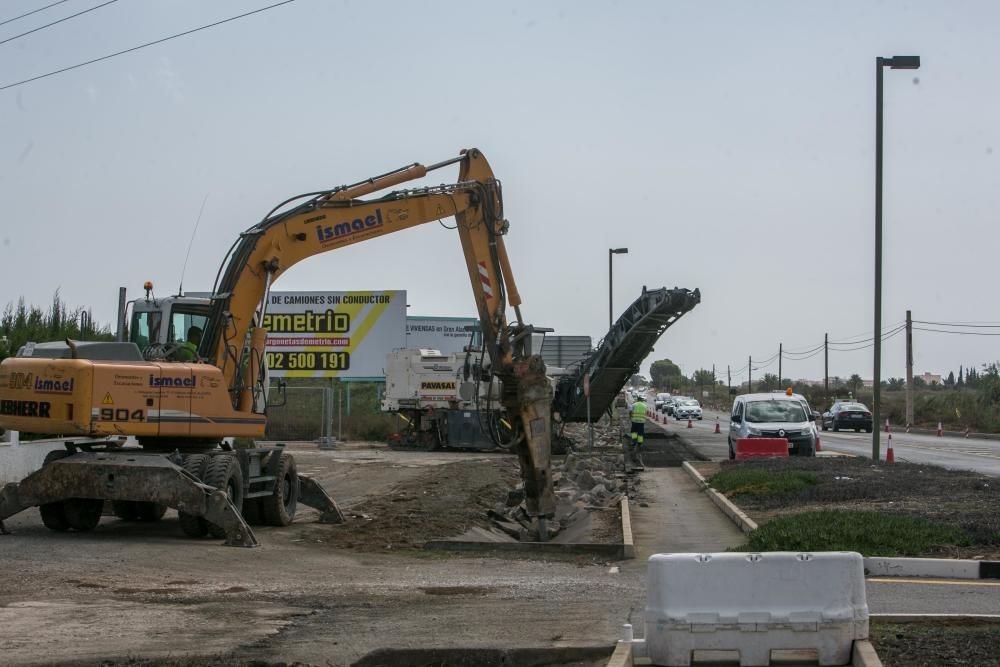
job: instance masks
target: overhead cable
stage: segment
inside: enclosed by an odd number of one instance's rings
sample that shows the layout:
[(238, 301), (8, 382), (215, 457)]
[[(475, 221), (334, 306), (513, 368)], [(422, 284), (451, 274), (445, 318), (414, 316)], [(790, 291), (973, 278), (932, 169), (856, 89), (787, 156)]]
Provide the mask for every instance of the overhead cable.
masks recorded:
[(184, 36), (255, 14), (295, 2), (295, 0), (283, 0), (274, 4), (212, 23), (143, 44), (87, 61), (1, 86), (0, 91), (18, 86), (106, 60), (180, 37)]
[(76, 17), (90, 12), (118, 1), (119, 0), (108, 0), (101, 4), (44, 25), (0, 41), (0, 46), (14, 40), (66, 21)]
[(913, 323), (915, 323), (936, 326), (942, 326), (964, 328), (1000, 328), (1000, 324), (978, 323), (959, 323), (937, 322), (928, 321), (912, 320)]
[(10, 23), (33, 14), (37, 13), (54, 6), (61, 4), (69, 0), (58, 0), (58, 1), (34, 10), (28, 12), (4, 21), (0, 22), (0, 26)]
[(989, 332), (967, 331), (960, 331), (936, 329), (920, 327), (913, 327), (914, 330), (920, 331), (940, 333), (948, 334), (961, 335), (986, 336), (1000, 336), (1000, 332)]

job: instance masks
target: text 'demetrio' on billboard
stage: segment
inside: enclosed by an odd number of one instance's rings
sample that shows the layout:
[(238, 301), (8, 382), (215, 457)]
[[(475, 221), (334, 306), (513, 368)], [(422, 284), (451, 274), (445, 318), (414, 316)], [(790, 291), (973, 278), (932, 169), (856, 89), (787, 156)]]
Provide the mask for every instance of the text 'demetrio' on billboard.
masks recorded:
[(267, 312), (262, 323), (268, 331), (266, 357), (270, 375), (274, 377), (379, 377), (383, 375), (386, 353), (406, 345), (406, 292), (402, 290), (348, 292), (274, 292), (270, 294)]

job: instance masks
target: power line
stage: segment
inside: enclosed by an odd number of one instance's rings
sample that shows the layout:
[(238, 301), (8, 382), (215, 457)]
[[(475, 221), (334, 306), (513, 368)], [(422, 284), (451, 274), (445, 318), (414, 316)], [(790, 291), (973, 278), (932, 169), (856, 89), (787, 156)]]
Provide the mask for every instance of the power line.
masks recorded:
[(967, 328), (1000, 328), (1000, 324), (974, 323), (959, 323), (937, 322), (912, 320), (913, 323), (926, 324), (926, 325), (941, 326)]
[(44, 29), (69, 20), (76, 17), (90, 12), (118, 1), (119, 0), (108, 0), (101, 4), (79, 12), (28, 31), (0, 41), (0, 45), (2, 45), (19, 38), (39, 31)]
[(89, 65), (171, 40), (255, 14), (294, 2), (296, 0), (284, 0), (268, 6), (179, 33), (117, 52), (40, 75), (5, 85), (0, 87), (0, 91), (18, 86)]
[(914, 330), (958, 335), (989, 336), (1000, 336), (1000, 332), (984, 332), (962, 331), (947, 330), (917, 327), (913, 327)]
[(7, 24), (28, 16), (42, 11), (49, 8), (63, 3), (69, 0), (58, 0), (58, 1), (37, 9), (12, 18), (4, 21), (0, 22), (0, 26)]

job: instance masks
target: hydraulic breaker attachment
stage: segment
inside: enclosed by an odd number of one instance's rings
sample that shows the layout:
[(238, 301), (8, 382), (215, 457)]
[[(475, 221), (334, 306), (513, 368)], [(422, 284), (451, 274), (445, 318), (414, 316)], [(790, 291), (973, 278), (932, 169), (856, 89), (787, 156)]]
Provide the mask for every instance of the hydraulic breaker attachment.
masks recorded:
[(548, 540), (547, 521), (555, 512), (555, 503), (550, 476), (551, 450), (551, 414), (552, 390), (545, 373), (545, 364), (540, 356), (534, 355), (514, 364), (514, 372), (518, 376), (517, 389), (517, 407), (521, 416), (524, 432), (516, 446), (516, 451), (519, 459), (525, 491), (525, 504), (528, 515), (535, 521), (539, 540), (544, 542)]
[(0, 521), (30, 507), (86, 499), (150, 502), (173, 508), (191, 515), (202, 517), (224, 531), (226, 546), (256, 547), (258, 543), (253, 532), (223, 491), (203, 484), (163, 455), (124, 451), (113, 452), (81, 452), (53, 461), (20, 482), (7, 484), (0, 493)]

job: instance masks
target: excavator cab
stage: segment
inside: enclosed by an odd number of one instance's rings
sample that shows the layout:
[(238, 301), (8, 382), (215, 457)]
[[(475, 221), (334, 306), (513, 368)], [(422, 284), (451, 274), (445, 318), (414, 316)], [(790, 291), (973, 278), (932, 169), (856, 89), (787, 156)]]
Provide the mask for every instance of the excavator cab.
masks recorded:
[(172, 361), (191, 361), (182, 357), (181, 352), (192, 328), (204, 331), (209, 317), (210, 301), (207, 297), (183, 296), (174, 296), (161, 299), (142, 299), (132, 302), (132, 309), (127, 339), (138, 346), (146, 360)]

